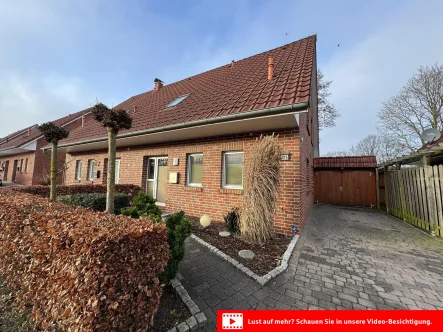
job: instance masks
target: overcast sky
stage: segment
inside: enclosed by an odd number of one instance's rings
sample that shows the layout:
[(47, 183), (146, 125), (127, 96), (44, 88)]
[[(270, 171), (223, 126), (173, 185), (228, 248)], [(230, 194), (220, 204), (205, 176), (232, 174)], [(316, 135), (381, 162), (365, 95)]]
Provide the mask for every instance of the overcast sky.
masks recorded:
[(113, 106), (132, 96), (152, 89), (154, 77), (158, 77), (167, 84), (197, 73), (220, 66), (313, 34), (317, 34), (318, 65), (328, 80), (333, 80), (331, 100), (342, 114), (335, 127), (321, 131), (321, 153), (348, 148), (365, 135), (376, 132), (377, 114), (382, 101), (395, 94), (419, 66), (443, 62), (443, 0), (359, 1), (231, 0), (215, 1), (193, 0), (158, 1), (138, 0), (125, 1), (109, 0), (0, 0), (0, 137), (32, 124), (45, 122), (89, 107), (98, 100)]

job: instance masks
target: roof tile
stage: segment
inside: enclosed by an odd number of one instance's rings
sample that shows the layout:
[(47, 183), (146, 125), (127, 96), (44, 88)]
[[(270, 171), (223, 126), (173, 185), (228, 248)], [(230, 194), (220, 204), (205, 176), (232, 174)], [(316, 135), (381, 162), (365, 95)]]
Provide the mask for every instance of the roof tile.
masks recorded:
[[(213, 117), (249, 111), (263, 108), (308, 101), (310, 96), (311, 77), (314, 61), (316, 42), (316, 36), (311, 36), (292, 43), (235, 62), (233, 66), (227, 65), (164, 86), (157, 91), (151, 91), (132, 97), (115, 107), (119, 109), (132, 109), (137, 105), (137, 110), (133, 117), (133, 127), (129, 130), (121, 131), (122, 134), (163, 126), (189, 122), (193, 120)], [(76, 129), (69, 137), (61, 142), (62, 145), (96, 139), (106, 138), (106, 131), (95, 121), (89, 121), (84, 127)], [(274, 78), (269, 82), (267, 78), (269, 56), (274, 59)], [(166, 105), (184, 94), (190, 94), (185, 100), (173, 107), (165, 109)]]

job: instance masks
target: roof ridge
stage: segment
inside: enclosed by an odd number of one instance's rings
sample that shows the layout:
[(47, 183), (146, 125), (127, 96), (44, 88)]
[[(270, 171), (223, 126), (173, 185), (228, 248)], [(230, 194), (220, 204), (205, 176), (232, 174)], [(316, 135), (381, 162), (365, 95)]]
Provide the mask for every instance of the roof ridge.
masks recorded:
[[(280, 46), (279, 46), (270, 50), (264, 51), (241, 59), (236, 61), (234, 66), (239, 64), (241, 62), (250, 59), (250, 58), (259, 56), (267, 53), (276, 51), (279, 49), (284, 48), (292, 44), (295, 44), (303, 41), (309, 39), (313, 38), (317, 39), (317, 35), (316, 34), (309, 36)], [(173, 84), (177, 84), (184, 81), (191, 80), (191, 79), (211, 72), (231, 65), (231, 63), (227, 63), (229, 64), (222, 65), (218, 67), (210, 69), (194, 75), (181, 79), (177, 81), (166, 84), (164, 84), (163, 88), (165, 88)], [(153, 88), (152, 90), (146, 91), (139, 94), (134, 95), (129, 98), (133, 98), (146, 94), (152, 93), (154, 92)], [(117, 108), (121, 103), (116, 106)]]

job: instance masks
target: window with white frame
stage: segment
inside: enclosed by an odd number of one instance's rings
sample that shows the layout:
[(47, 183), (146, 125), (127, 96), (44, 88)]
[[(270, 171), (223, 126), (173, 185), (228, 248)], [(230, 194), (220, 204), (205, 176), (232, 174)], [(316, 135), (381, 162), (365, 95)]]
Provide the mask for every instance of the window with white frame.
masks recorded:
[(19, 172), (22, 173), (23, 171), (23, 161), (25, 160), (21, 159), (19, 168)]
[(202, 174), (203, 158), (203, 154), (201, 153), (198, 153), (194, 154), (189, 154), (187, 160), (187, 185), (190, 186), (202, 186)]
[(75, 179), (77, 180), (81, 180), (82, 170), (82, 162), (81, 160), (77, 160), (76, 162), (76, 166)]
[(223, 155), (223, 163), (222, 180), (222, 184), (223, 188), (234, 189), (243, 189), (243, 152), (225, 152)]
[(27, 158), (25, 159), (25, 163), (24, 172), (27, 173), (28, 171), (28, 165), (29, 159)]
[(92, 181), (94, 178), (94, 170), (96, 161), (94, 160), (89, 160), (88, 163), (88, 180)]

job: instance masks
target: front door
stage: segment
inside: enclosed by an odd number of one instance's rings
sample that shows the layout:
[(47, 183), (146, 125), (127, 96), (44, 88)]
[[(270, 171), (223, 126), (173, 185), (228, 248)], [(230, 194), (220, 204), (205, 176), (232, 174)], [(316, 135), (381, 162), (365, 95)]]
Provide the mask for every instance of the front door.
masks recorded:
[(147, 172), (148, 170), (147, 179), (147, 185), (146, 189), (148, 194), (152, 195), (157, 201), (158, 205), (164, 205), (166, 201), (167, 176), (168, 162), (168, 157), (149, 157), (148, 162)]

